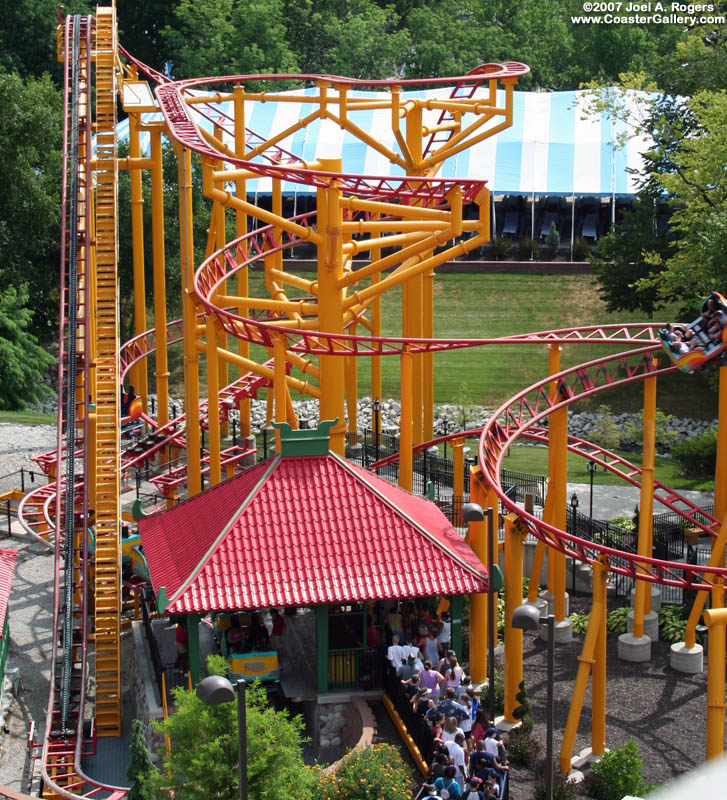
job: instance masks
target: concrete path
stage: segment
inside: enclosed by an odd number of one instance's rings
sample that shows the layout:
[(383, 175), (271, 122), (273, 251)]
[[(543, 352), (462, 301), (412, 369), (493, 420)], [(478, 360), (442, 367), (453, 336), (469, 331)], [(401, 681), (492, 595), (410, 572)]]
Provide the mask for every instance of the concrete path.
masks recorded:
[[(640, 505), (640, 493), (638, 488), (629, 486), (595, 485), (593, 489), (593, 518), (598, 520), (607, 521), (619, 516), (632, 518), (636, 507)], [(579, 500), (578, 513), (589, 516), (590, 484), (568, 483), (567, 488), (568, 502), (575, 492)], [(713, 492), (708, 492), (683, 490), (679, 494), (702, 508), (713, 503)], [(654, 514), (660, 514), (670, 510), (656, 501), (654, 507)]]

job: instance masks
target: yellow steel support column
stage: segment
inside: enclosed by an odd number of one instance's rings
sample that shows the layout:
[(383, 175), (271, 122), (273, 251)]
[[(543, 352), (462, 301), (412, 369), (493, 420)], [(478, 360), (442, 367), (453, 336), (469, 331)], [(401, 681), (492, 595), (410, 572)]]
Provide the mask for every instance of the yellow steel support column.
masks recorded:
[(199, 416), (199, 358), (196, 345), (197, 336), (196, 327), (196, 310), (190, 294), (194, 268), (191, 150), (179, 149), (177, 153), (178, 160), (179, 213), (180, 235), (180, 258), (182, 311), (184, 335), (184, 372), (187, 457), (187, 492), (189, 497), (201, 492), (201, 466), (199, 457), (201, 442)]
[[(237, 86), (233, 89), (235, 125), (235, 152), (238, 157), (244, 156), (245, 150), (245, 125), (244, 102), (245, 91), (243, 86)], [(251, 435), (251, 401), (249, 397), (243, 397), (239, 402), (240, 424), (240, 432), (243, 437)], [(237, 297), (245, 297), (249, 296), (248, 283), (248, 267), (246, 266), (237, 272)], [(236, 236), (239, 237), (247, 233), (247, 214), (243, 209), (235, 207)], [(236, 196), (240, 198), (246, 198), (246, 181), (243, 177), (235, 180)], [(245, 359), (249, 358), (249, 344), (246, 340), (238, 339), (238, 354)], [(241, 316), (248, 316), (249, 310), (245, 307), (238, 309), (237, 313)], [(241, 246), (243, 256), (247, 254), (247, 245), (245, 241)], [(238, 376), (244, 374), (242, 369), (238, 369)]]
[[(319, 188), (317, 192), (317, 215), (319, 231), (325, 232), (324, 241), (318, 248), (318, 300), (321, 331), (329, 333), (343, 333), (342, 311), (343, 291), (340, 283), (343, 276), (343, 264), (341, 230), (340, 190), (337, 181), (332, 180), (327, 188)], [(330, 436), (330, 449), (341, 456), (345, 455), (344, 381), (344, 360), (342, 356), (322, 355), (320, 359), (320, 385), (321, 389), (320, 412), (321, 419), (339, 420), (331, 429)], [(320, 159), (322, 171), (341, 173), (341, 159)]]
[(523, 631), (513, 627), (510, 623), (514, 611), (522, 602), (523, 558), (522, 546), (527, 532), (525, 526), (521, 524), (517, 515), (510, 513), (505, 518), (505, 630), (504, 635), (505, 647), (504, 682), (505, 695), (504, 714), (505, 722), (516, 722), (513, 712), (517, 706), (516, 696), (520, 682), (523, 680)]
[[(720, 366), (719, 372), (717, 452), (714, 497), (714, 515), (722, 521), (717, 538), (713, 541), (711, 554), (708, 562), (710, 566), (723, 566), (725, 562), (725, 546), (727, 542), (727, 366)], [(707, 590), (697, 593), (690, 614), (685, 631), (685, 646), (692, 649), (696, 643), (696, 628), (707, 600)]]
[(536, 544), (535, 552), (531, 571), (528, 592), (528, 602), (534, 602), (538, 599), (540, 575), (542, 570), (546, 547), (545, 542), (539, 539)]
[(220, 420), (218, 411), (219, 403), (219, 371), (217, 347), (217, 326), (216, 319), (209, 315), (206, 319), (205, 329), (207, 364), (207, 387), (208, 409), (207, 419), (209, 438), (209, 471), (210, 487), (218, 484), (221, 480), (221, 441)]
[[(488, 663), (487, 654), (488, 629), (487, 610), (487, 593), (475, 593), (470, 595), (470, 674), (473, 682), (482, 682), (487, 676)], [(488, 565), (488, 552), (487, 519), (469, 523), (468, 541), (478, 559), (484, 564)], [(470, 502), (479, 504), (483, 509), (487, 507), (487, 488), (484, 483), (480, 466), (470, 467)]]
[(717, 450), (714, 497), (714, 514), (719, 520), (724, 520), (727, 513), (727, 365), (723, 365), (719, 369), (718, 419)]
[[(652, 556), (653, 522), (653, 499), (655, 443), (656, 397), (656, 377), (649, 377), (644, 381), (643, 447), (638, 540), (638, 554), (645, 556)], [(636, 639), (644, 636), (644, 617), (651, 611), (651, 583), (637, 579), (636, 586), (634, 608), (633, 634)]]
[(464, 439), (454, 439), (450, 441), (453, 460), (453, 503), (454, 517), (453, 521), (456, 526), (462, 525), (460, 514), (461, 507), (464, 497)]
[[(422, 307), (423, 285), (422, 275), (420, 274), (411, 278), (403, 284), (402, 289), (403, 330), (406, 337), (415, 338), (422, 338)], [(420, 444), (423, 435), (422, 420), (422, 354), (412, 354), (412, 378), (410, 386), (412, 409), (412, 440), (414, 444)]]
[[(727, 609), (720, 607), (705, 610), (704, 615), (705, 623), (709, 629), (708, 669), (707, 680), (707, 726), (706, 759), (721, 757), (724, 751), (725, 711), (725, 662), (727, 638), (726, 632), (727, 620)], [(716, 582), (724, 593), (723, 580)]]
[[(214, 202), (216, 250), (224, 247), (227, 242), (226, 221), (226, 207), (222, 202)], [(228, 361), (218, 359), (218, 384), (220, 388), (227, 386), (230, 382)], [(223, 328), (218, 327), (217, 334), (217, 346), (223, 349), (227, 349), (227, 335)], [(220, 422), (220, 438), (226, 438), (229, 434), (228, 421)], [(208, 409), (209, 413), (213, 413), (219, 417), (218, 405)], [(222, 140), (222, 129), (215, 125), (215, 134)], [(224, 190), (224, 184), (220, 183), (214, 186), (219, 189)], [(219, 168), (222, 169), (222, 162), (218, 162)], [(226, 285), (224, 293), (228, 293)]]
[(605, 626), (605, 616), (606, 610), (604, 602), (605, 594), (601, 587), (605, 582), (605, 568), (603, 564), (599, 563), (593, 565), (594, 573), (593, 605), (590, 615), (581, 655), (578, 659), (579, 663), (560, 754), (560, 770), (567, 775), (571, 768), (571, 758), (591, 666), (595, 664), (595, 656), (599, 647), (599, 642), (601, 635), (601, 628)]
[[(371, 400), (382, 400), (381, 356), (372, 356), (371, 361)], [(381, 336), (381, 295), (377, 294), (371, 305), (371, 317), (372, 335), (376, 337)], [(370, 253), (370, 261), (376, 263), (381, 257), (381, 247), (372, 247)], [(370, 281), (371, 287), (380, 281), (380, 273), (377, 272), (371, 275)], [(378, 423), (380, 433), (381, 427), (381, 421), (379, 414)], [(379, 214), (373, 214), (372, 219), (378, 218)]]
[(413, 480), (413, 456), (412, 449), (413, 445), (412, 414), (413, 397), (411, 387), (413, 375), (413, 357), (407, 346), (402, 351), (400, 358), (401, 364), (401, 401), (399, 451), (399, 477), (398, 482), (400, 487), (412, 492)]
[[(154, 128), (151, 132), (151, 149), (152, 167), (151, 171), (153, 259), (154, 310), (156, 370), (157, 416), (160, 427), (169, 421), (168, 408), (168, 390), (169, 378), (166, 333), (166, 295), (165, 262), (163, 176), (163, 169), (161, 131)], [(139, 171), (133, 170), (132, 175)]]
[(605, 752), (606, 740), (606, 672), (607, 650), (607, 596), (608, 562), (604, 559), (593, 567), (593, 604), (598, 603), (603, 609), (603, 617), (597, 637), (592, 674), (592, 715), (591, 750), (594, 755), (601, 755)]
[[(357, 406), (358, 383), (357, 376), (358, 358), (351, 356), (345, 358), (345, 382), (346, 404), (348, 415), (348, 430), (349, 428), (348, 440), (350, 444), (355, 444), (357, 440), (358, 421)], [(349, 330), (352, 335), (356, 335), (358, 326), (354, 325)]]
[[(286, 381), (286, 339), (282, 336), (277, 336), (274, 342), (274, 387), (275, 409), (275, 418), (276, 422), (287, 422), (287, 399), (288, 395)], [(280, 431), (276, 428), (276, 451), (280, 452), (281, 448), (280, 435)]]
[[(133, 168), (130, 172), (131, 212), (134, 300), (134, 333), (138, 335), (147, 329), (146, 312), (143, 218), (143, 196), (141, 171)], [(144, 410), (148, 412), (148, 395), (147, 360), (142, 358), (132, 369), (133, 383), (136, 392), (142, 399)], [(129, 155), (133, 158), (141, 158), (140, 146), (139, 119), (137, 114), (129, 113)]]
[[(553, 494), (551, 510), (552, 518), (548, 521), (560, 530), (564, 530), (566, 525), (568, 411), (566, 406), (549, 414), (549, 484), (548, 495)], [(551, 548), (548, 553), (549, 571), (549, 589), (553, 595), (553, 611), (556, 623), (565, 619), (566, 567), (566, 555)], [(551, 375), (560, 371), (560, 345), (551, 343), (549, 365)], [(557, 400), (558, 394), (557, 381), (550, 385), (550, 397)]]
[[(431, 441), (434, 437), (434, 429), (433, 425), (434, 415), (434, 353), (425, 351), (422, 355), (422, 392), (423, 414), (423, 441)], [(422, 334), (424, 338), (434, 338), (434, 271), (432, 270), (423, 275), (423, 327)]]

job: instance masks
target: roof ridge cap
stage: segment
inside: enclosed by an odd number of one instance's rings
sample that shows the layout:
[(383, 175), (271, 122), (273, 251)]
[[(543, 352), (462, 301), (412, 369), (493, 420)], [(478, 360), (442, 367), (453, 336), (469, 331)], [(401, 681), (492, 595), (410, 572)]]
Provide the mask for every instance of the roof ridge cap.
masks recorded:
[[(164, 610), (157, 608), (160, 614), (178, 599), (200, 572), (226, 535), (234, 523), (271, 473), (281, 460), (281, 455), (277, 453), (258, 481), (228, 520), (227, 524), (223, 528), (194, 568), (190, 572), (185, 580), (168, 599), (164, 593), (165, 606)], [(159, 590), (167, 588), (162, 586)]]
[[(463, 558), (453, 551), (414, 520), (407, 513), (397, 506), (376, 487), (369, 483), (357, 470), (351, 469), (354, 465), (331, 450), (330, 454), (336, 460), (357, 479), (364, 484), (398, 514), (402, 516), (426, 538), (437, 547), (442, 550), (466, 570), (480, 578), (485, 576), (465, 562)], [(392, 483), (392, 487), (405, 491)], [(455, 528), (450, 524), (450, 529), (456, 532)], [(379, 476), (374, 476), (381, 480)], [(412, 497), (417, 497), (411, 493)]]

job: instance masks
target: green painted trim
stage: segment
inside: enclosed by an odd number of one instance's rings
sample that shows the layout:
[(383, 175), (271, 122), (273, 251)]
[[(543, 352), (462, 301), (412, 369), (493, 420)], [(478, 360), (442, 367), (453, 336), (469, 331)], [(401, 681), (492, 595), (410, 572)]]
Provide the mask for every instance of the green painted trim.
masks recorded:
[(201, 570), (208, 559), (228, 532), (235, 521), (280, 461), (280, 453), (273, 460), (248, 495), (235, 512), (231, 515), (230, 519), (223, 529), (191, 572), (188, 577), (180, 586), (168, 601), (166, 606), (167, 608), (177, 600), (188, 587)]
[(145, 517), (152, 516), (147, 514), (142, 507), (142, 503), (140, 498), (138, 498), (133, 502), (131, 509), (132, 519), (136, 522)]
[(396, 505), (387, 497), (361, 475), (353, 470), (347, 461), (334, 452), (330, 452), (330, 456), (336, 459), (355, 478), (359, 480), (365, 485), (385, 503), (425, 536), (433, 544), (445, 553), (467, 571), (471, 574), (483, 580), (487, 579), (486, 573), (481, 573), (469, 565), (457, 554), (437, 539), (428, 531)]
[(169, 605), (169, 601), (167, 597), (166, 590), (166, 586), (161, 586), (156, 594), (156, 606), (157, 612), (161, 615), (165, 614), (166, 610)]
[(317, 689), (318, 693), (327, 693), (329, 689), (328, 648), (328, 605), (315, 606), (316, 622), (316, 671)]
[(196, 614), (187, 614), (188, 644), (188, 653), (189, 667), (193, 687), (196, 687), (200, 680), (201, 672), (200, 656), (199, 633), (200, 615)]
[(450, 606), (449, 610), (451, 622), (451, 631), (450, 646), (461, 658), (462, 652), (462, 609), (463, 599), (461, 595), (449, 596)]
[(293, 457), (317, 455), (325, 455), (329, 453), (330, 447), (330, 429), (338, 423), (338, 417), (334, 420), (322, 420), (316, 429), (303, 429), (295, 430), (286, 422), (271, 422), (272, 426), (280, 432), (281, 452), (282, 457)]

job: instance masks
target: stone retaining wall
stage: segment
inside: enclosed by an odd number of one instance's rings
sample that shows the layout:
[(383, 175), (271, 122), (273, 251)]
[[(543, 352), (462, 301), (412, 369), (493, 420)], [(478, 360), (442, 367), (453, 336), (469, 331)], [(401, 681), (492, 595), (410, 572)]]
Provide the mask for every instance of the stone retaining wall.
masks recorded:
[[(374, 743), (376, 735), (376, 723), (374, 715), (367, 703), (359, 697), (353, 697), (350, 703), (346, 704), (345, 722), (341, 731), (341, 743), (347, 750), (359, 747), (367, 747)], [(341, 759), (324, 768), (323, 773), (328, 774), (335, 772), (343, 759)]]

